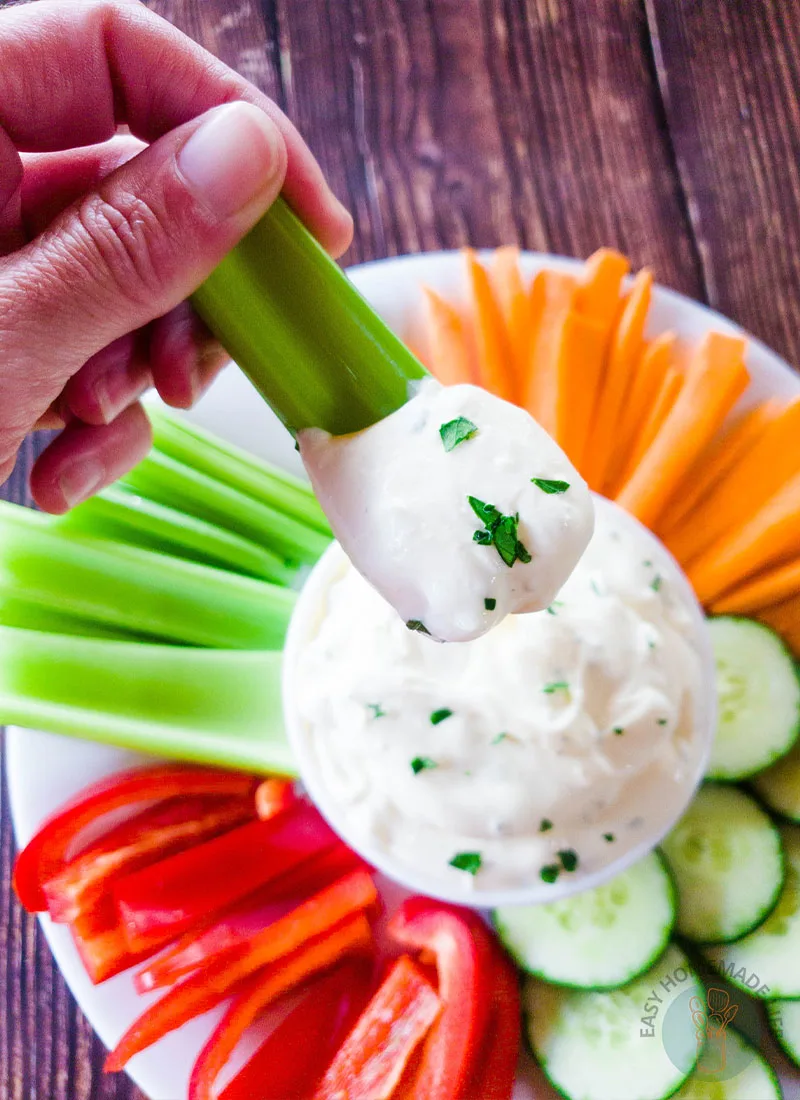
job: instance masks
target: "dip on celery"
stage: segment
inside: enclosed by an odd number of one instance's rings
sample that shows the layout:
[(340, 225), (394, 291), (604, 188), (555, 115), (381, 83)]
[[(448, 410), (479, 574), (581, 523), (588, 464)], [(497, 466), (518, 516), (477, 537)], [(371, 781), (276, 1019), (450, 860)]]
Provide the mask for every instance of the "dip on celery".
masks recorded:
[[(648, 839), (655, 843), (685, 806), (697, 779), (709, 733), (703, 693), (703, 621), (686, 580), (660, 543), (635, 521), (607, 502), (597, 499), (597, 528), (586, 552), (560, 591), (544, 581), (551, 603), (542, 613), (511, 615), (485, 636), (460, 645), (441, 646), (410, 630), (335, 546), (321, 562), (325, 584), (314, 593), (313, 612), (291, 648), (295, 739), (301, 745), (304, 777), (335, 811), (331, 818), (351, 842), (367, 851), (384, 852), (419, 875), (466, 889), (497, 889), (596, 873)], [(527, 487), (502, 497), (496, 486), (493, 502), (509, 513), (529, 504)], [(519, 596), (495, 581), (499, 610), (506, 611)], [(469, 514), (453, 511), (453, 540)], [(489, 476), (478, 493), (492, 498)], [(464, 633), (472, 632), (481, 615), (474, 613)], [(534, 540), (520, 521), (519, 538)], [(547, 466), (541, 473), (563, 475)]]

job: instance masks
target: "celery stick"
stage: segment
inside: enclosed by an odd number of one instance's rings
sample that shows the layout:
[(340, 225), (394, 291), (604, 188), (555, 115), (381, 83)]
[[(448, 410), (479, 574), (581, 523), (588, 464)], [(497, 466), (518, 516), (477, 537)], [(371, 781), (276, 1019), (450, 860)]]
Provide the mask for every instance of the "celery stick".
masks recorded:
[(56, 526), (60, 529), (149, 549), (269, 581), (280, 585), (291, 586), (298, 571), (290, 566), (279, 556), (251, 541), (221, 528), (113, 485), (58, 519)]
[(281, 647), (295, 599), (294, 593), (276, 585), (149, 551), (59, 530), (48, 518), (12, 504), (0, 504), (0, 592), (54, 611), (145, 634), (176, 643), (225, 648), (269, 649)]
[(12, 724), (104, 742), (159, 755), (248, 770), (297, 774), (284, 732), (281, 711), (280, 652), (226, 651), (95, 640), (0, 627), (0, 725)]
[(257, 458), (182, 418), (177, 417), (158, 405), (148, 403), (147, 412), (153, 426), (154, 444), (159, 451), (205, 474), (286, 514), (331, 537), (330, 526), (309, 485), (275, 466)]
[(321, 533), (274, 509), (154, 449), (148, 456), (123, 478), (122, 485), (152, 500), (222, 527), (265, 546), (289, 562), (308, 564), (315, 562), (329, 544), (330, 539)]
[(409, 383), (426, 376), (426, 370), (377, 315), (281, 199), (223, 261), (193, 296), (194, 306), (242, 370), (292, 432), (316, 426), (338, 435), (363, 429), (395, 411), (409, 399)]
[(153, 641), (152, 637), (117, 628), (32, 603), (23, 598), (3, 595), (0, 591), (0, 625), (59, 634), (66, 634), (127, 641), (138, 640)]

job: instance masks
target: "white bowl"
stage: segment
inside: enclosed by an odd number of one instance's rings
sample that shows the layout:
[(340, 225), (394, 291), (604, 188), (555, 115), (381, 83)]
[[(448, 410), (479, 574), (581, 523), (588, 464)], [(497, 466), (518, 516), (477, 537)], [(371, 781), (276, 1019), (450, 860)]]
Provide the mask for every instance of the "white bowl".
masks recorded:
[[(652, 850), (683, 815), (705, 774), (715, 732), (717, 711), (714, 657), (706, 619), (691, 586), (675, 560), (653, 534), (614, 503), (595, 495), (595, 509), (612, 515), (616, 528), (627, 528), (653, 544), (662, 559), (667, 558), (675, 567), (669, 578), (693, 619), (693, 641), (701, 668), (701, 693), (695, 704), (695, 723), (683, 777), (670, 800), (659, 798), (665, 779), (660, 776), (650, 801), (644, 791), (642, 796), (649, 807), (647, 831), (634, 844), (607, 846), (608, 862), (589, 872), (580, 867), (573, 874), (560, 876), (554, 884), (544, 883), (535, 869), (528, 880), (508, 887), (480, 887), (480, 876), (454, 875), (436, 876), (390, 851), (354, 827), (349, 809), (331, 792), (311, 743), (310, 730), (298, 712), (298, 663), (308, 642), (315, 636), (326, 613), (327, 596), (332, 583), (341, 576), (347, 558), (335, 542), (315, 566), (302, 589), (290, 623), (284, 647), (283, 678), (284, 723), (303, 784), (316, 805), (335, 831), (373, 867), (408, 889), (454, 903), (480, 908), (552, 902), (607, 882)], [(574, 844), (580, 850), (579, 835)]]

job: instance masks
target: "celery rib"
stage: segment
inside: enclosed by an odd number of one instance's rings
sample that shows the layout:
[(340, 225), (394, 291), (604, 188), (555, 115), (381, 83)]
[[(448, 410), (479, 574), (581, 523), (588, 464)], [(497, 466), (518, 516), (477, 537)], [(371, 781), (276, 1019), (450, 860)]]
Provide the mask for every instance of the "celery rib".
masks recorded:
[(282, 723), (280, 677), (281, 653), (210, 650), (80, 638), (0, 627), (0, 725), (11, 724), (89, 739), (168, 757), (246, 770), (297, 774)]

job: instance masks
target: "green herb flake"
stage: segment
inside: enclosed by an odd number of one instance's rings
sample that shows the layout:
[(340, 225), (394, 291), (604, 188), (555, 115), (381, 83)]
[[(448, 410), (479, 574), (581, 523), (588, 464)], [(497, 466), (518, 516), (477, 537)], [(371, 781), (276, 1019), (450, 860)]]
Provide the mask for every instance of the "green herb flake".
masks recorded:
[(625, 731), (623, 727), (614, 727), (613, 729), (613, 733), (618, 736), (623, 735)]
[(491, 742), (491, 745), (496, 745), (501, 743), (505, 740), (509, 738), (509, 734), (505, 732), (501, 732), (494, 737)]
[(554, 694), (561, 691), (569, 691), (569, 684), (565, 681), (557, 681), (546, 684), (542, 689), (544, 694)]
[(473, 535), (473, 541), (482, 545), (491, 545), (493, 541), (492, 531), (482, 529), (480, 530), (476, 530)]
[(570, 487), (570, 483), (560, 480), (554, 480), (534, 477), (530, 480), (544, 492), (549, 495), (562, 494), (566, 492)]
[(653, 564), (652, 561), (648, 559), (643, 561), (643, 565), (648, 568), (652, 568)]
[(540, 877), (545, 883), (552, 884), (556, 882), (560, 873), (560, 867), (556, 864), (549, 864), (542, 867), (540, 871)]
[(579, 860), (577, 853), (572, 849), (565, 849), (557, 852), (558, 857), (565, 872), (574, 872), (578, 866)]
[(650, 587), (655, 593), (659, 592), (663, 584), (663, 580), (661, 576), (657, 575), (651, 583)]
[(408, 620), (405, 625), (409, 630), (430, 636), (430, 633), (421, 620)]
[(437, 768), (438, 766), (437, 762), (428, 757), (420, 757), (418, 756), (413, 759), (410, 766), (414, 774), (416, 775), (423, 771)]
[(668, 722), (667, 718), (661, 718), (657, 719), (657, 724), (660, 726), (666, 726)]
[(459, 852), (449, 862), (450, 866), (474, 876), (478, 873), (482, 865), (482, 855), (478, 852)]
[(615, 836), (611, 833), (604, 833), (603, 838), (606, 842), (610, 843), (615, 841)]
[(540, 833), (547, 832), (553, 828), (553, 824), (551, 820), (544, 818), (540, 821), (539, 831)]
[(472, 496), (468, 496), (468, 501), (473, 511), (485, 526), (481, 529), (473, 533), (473, 541), (481, 545), (493, 545), (506, 565), (512, 567), (517, 560), (527, 565), (532, 559), (530, 553), (518, 537), (519, 515), (509, 516), (503, 515), (494, 505), (488, 504)]
[(386, 713), (382, 708), (380, 704), (376, 703), (367, 703), (367, 709), (371, 710), (373, 719), (377, 719), (382, 717), (386, 715)]
[(484, 606), (487, 611), (491, 611), (495, 610), (497, 602), (495, 598), (484, 598)]
[(458, 445), (474, 437), (478, 432), (478, 427), (466, 417), (459, 417), (440, 426), (439, 432), (445, 451), (450, 452)]
[(600, 596), (602, 595), (602, 593), (594, 578), (590, 578), (590, 586), (595, 595)]
[(453, 715), (453, 711), (448, 708), (441, 708), (431, 713), (430, 718), (430, 724), (437, 725)]
[(547, 607), (547, 613), (553, 616), (557, 615), (556, 608), (563, 607), (563, 601), (554, 600), (551, 605)]

